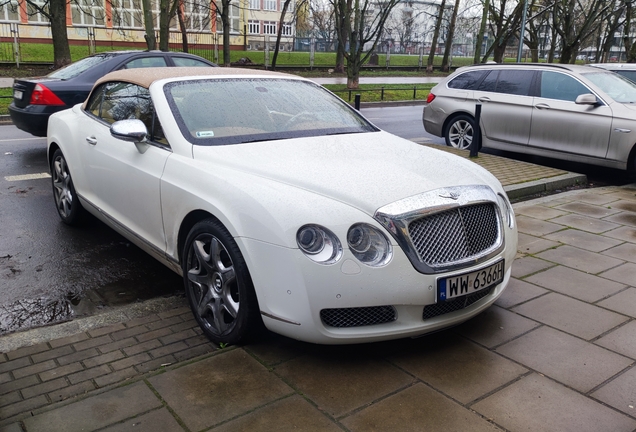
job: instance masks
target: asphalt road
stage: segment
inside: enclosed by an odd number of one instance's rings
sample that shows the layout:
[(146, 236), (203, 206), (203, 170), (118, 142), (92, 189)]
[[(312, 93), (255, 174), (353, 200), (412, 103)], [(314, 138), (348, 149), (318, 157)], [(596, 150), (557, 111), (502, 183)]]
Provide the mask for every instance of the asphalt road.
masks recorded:
[(91, 218), (81, 228), (71, 228), (60, 222), (54, 205), (46, 160), (45, 139), (32, 137), (19, 131), (14, 126), (0, 126), (0, 231), (0, 334), (10, 331), (61, 320), (77, 315), (93, 313), (95, 309), (138, 301), (162, 295), (170, 295), (182, 290), (182, 279), (97, 220)]

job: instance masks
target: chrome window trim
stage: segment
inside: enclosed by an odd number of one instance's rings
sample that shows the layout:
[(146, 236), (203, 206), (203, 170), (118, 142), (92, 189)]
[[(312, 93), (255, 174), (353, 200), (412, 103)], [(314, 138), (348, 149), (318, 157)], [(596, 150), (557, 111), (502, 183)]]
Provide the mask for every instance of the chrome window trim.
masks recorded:
[[(485, 185), (445, 187), (406, 198), (384, 206), (375, 211), (374, 217), (393, 237), (405, 253), (413, 265), (419, 272), (427, 274), (434, 274), (463, 268), (481, 263), (490, 259), (501, 252), (504, 248), (504, 235), (501, 209), (498, 203), (497, 194), (489, 187)], [(496, 213), (497, 225), (497, 240), (492, 247), (475, 256), (449, 264), (438, 266), (430, 266), (421, 261), (418, 253), (411, 240), (409, 229), (410, 223), (425, 216), (469, 205), (481, 203), (491, 203), (498, 209)]]

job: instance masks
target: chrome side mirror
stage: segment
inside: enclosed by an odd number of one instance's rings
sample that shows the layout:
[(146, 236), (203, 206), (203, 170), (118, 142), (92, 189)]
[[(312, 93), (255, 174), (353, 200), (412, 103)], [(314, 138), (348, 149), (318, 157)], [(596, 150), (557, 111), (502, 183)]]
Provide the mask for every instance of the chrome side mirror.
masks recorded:
[(146, 126), (141, 120), (135, 119), (129, 119), (117, 121), (111, 125), (110, 132), (113, 137), (126, 141), (137, 143), (146, 141), (148, 133)]

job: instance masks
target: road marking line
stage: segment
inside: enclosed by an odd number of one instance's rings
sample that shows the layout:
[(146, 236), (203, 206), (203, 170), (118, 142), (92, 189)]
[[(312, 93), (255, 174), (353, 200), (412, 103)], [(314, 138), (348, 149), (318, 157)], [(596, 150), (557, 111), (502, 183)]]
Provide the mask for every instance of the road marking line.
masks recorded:
[(31, 180), (38, 179), (51, 178), (50, 174), (46, 173), (39, 173), (35, 174), (30, 174), (11, 176), (6, 176), (3, 178), (7, 181), (18, 181)]
[(30, 138), (24, 138), (18, 139), (20, 138), (12, 139), (4, 139), (0, 140), (0, 143), (7, 142), (23, 141), (34, 140), (44, 140), (47, 138), (45, 137), (34, 137)]

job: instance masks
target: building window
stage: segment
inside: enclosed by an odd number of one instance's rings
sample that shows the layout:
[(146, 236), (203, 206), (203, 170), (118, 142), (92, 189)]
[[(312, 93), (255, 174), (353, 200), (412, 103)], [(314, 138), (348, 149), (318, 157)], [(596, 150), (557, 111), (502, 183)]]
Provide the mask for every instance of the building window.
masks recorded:
[(47, 0), (35, 0), (27, 3), (27, 9), (28, 21), (31, 23), (38, 23), (49, 24), (49, 20), (38, 11), (43, 10), (48, 12), (49, 8)]
[(260, 10), (261, 6), (260, 5), (260, 0), (249, 0), (249, 9), (256, 10)]
[(185, 26), (187, 30), (200, 31), (210, 30), (210, 14), (211, 14), (209, 2), (202, 0), (190, 0), (183, 3), (185, 7), (185, 11), (184, 15), (185, 21)]
[[(241, 30), (240, 25), (239, 6), (231, 4), (229, 9), (230, 33), (239, 34)], [(222, 33), (223, 31), (223, 23), (221, 17), (222, 9), (222, 5), (220, 1), (217, 4), (218, 11), (217, 16), (217, 32)]]
[(143, 28), (143, 13), (141, 7), (141, 0), (113, 0), (113, 25), (117, 28)]
[(277, 9), (277, 0), (264, 0), (263, 5), (264, 3), (263, 9), (265, 10), (272, 11), (276, 11)]
[(282, 27), (281, 34), (283, 36), (293, 36), (292, 28), (292, 24), (290, 23), (284, 23)]
[(71, 7), (72, 21), (74, 25), (83, 26), (104, 26), (104, 6), (102, 0), (79, 0), (76, 2), (72, 2)]
[(7, 2), (0, 2), (0, 22), (19, 22), (18, 3), (16, 0), (14, 0)]
[(249, 34), (260, 34), (260, 21), (256, 20), (249, 20), (248, 23), (248, 28)]
[(263, 33), (266, 35), (276, 35), (277, 33), (277, 22), (265, 21), (263, 23)]

